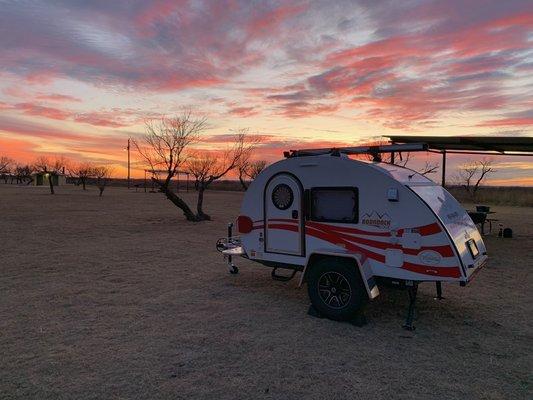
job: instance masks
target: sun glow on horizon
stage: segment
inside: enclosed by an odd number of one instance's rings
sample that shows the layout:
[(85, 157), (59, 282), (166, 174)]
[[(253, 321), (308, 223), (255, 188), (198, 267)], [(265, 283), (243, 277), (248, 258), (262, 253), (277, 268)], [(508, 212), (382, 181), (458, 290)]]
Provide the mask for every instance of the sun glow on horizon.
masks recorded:
[[(6, 2), (0, 14), (0, 50), (0, 153), (29, 164), (39, 155), (62, 155), (73, 160), (112, 165), (116, 176), (126, 176), (127, 166), (125, 149), (128, 137), (142, 137), (145, 120), (178, 114), (186, 106), (208, 117), (211, 128), (205, 131), (203, 146), (214, 149), (226, 147), (232, 130), (245, 127), (262, 138), (256, 157), (272, 162), (283, 157), (282, 152), (292, 148), (355, 145), (389, 134), (468, 135), (533, 135), (531, 35), (533, 31), (533, 11), (527, 2), (513, 0), (486, 7), (478, 0), (466, 3), (456, 0), (445, 3), (418, 1), (388, 5), (377, 3), (343, 3), (331, 8), (326, 2), (290, 1), (265, 1), (255, 6), (246, 1), (216, 2), (197, 0), (183, 4), (172, 1), (131, 3), (123, 1), (93, 4), (71, 4), (68, 8), (58, 4)], [(487, 180), (487, 184), (533, 186), (533, 162), (528, 158), (496, 157), (497, 171)], [(144, 169), (133, 156), (133, 177), (144, 178)], [(466, 158), (456, 157), (448, 168), (451, 177)]]

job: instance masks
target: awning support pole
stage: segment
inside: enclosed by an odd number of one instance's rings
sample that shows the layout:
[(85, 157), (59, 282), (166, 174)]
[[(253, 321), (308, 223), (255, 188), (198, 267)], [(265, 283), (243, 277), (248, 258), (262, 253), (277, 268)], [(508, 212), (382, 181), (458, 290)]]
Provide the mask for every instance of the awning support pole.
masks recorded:
[(444, 189), (446, 182), (445, 183), (446, 176), (446, 150), (443, 150), (442, 153), (443, 158), (442, 159), (442, 176), (441, 185)]

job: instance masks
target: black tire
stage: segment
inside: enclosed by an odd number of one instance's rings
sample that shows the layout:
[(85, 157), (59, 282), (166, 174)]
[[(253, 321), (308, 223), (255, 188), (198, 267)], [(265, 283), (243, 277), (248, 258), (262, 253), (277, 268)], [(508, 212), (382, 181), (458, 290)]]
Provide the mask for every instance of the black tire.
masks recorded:
[(317, 311), (321, 314), (332, 320), (343, 321), (352, 320), (368, 301), (368, 296), (357, 266), (354, 261), (344, 259), (330, 258), (323, 258), (318, 260), (311, 265), (307, 281), (308, 285), (308, 292), (311, 302)]

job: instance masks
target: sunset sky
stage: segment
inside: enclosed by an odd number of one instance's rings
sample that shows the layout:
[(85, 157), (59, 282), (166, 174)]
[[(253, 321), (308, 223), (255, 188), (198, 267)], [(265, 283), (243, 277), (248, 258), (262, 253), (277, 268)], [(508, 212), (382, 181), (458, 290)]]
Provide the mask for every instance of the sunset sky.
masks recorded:
[[(533, 1), (410, 1), (116, 1), (0, 1), (0, 155), (7, 155), (21, 162), (31, 162), (38, 154), (63, 155), (75, 160), (86, 160), (114, 165), (118, 175), (124, 175), (126, 138), (142, 135), (144, 120), (178, 113), (185, 105), (209, 117), (210, 127), (203, 139), (213, 148), (224, 148), (233, 129), (248, 127), (252, 133), (261, 135), (262, 144), (257, 156), (274, 162), (286, 149), (341, 144), (352, 145), (385, 134), (474, 135), (533, 135)], [(501, 157), (491, 184), (533, 185), (533, 159), (524, 157)], [(458, 156), (450, 160), (452, 169), (466, 159)], [(419, 162), (425, 161), (426, 155), (418, 155)]]

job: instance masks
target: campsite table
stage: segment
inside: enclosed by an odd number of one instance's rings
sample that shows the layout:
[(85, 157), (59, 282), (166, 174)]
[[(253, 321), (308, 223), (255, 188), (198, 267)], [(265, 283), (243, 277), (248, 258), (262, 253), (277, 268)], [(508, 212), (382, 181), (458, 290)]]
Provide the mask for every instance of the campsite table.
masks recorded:
[(480, 224), (481, 228), (481, 234), (484, 235), (485, 233), (484, 229), (485, 223), (489, 222), (489, 233), (493, 232), (492, 231), (492, 222), (494, 222), (498, 221), (498, 219), (492, 218), (488, 218), (488, 215), (492, 214), (496, 214), (495, 213), (494, 211), (483, 212), (475, 211), (469, 211), (468, 213), (476, 224)]
[[(499, 220), (495, 218), (486, 218), (485, 222), (488, 222), (489, 224), (489, 233), (493, 232), (492, 231), (492, 222), (495, 222)], [(486, 213), (487, 215), (487, 216), (491, 214), (495, 214), (495, 212), (494, 211), (490, 211)], [(484, 234), (484, 222), (481, 227), (482, 227), (482, 232), (480, 233)]]

